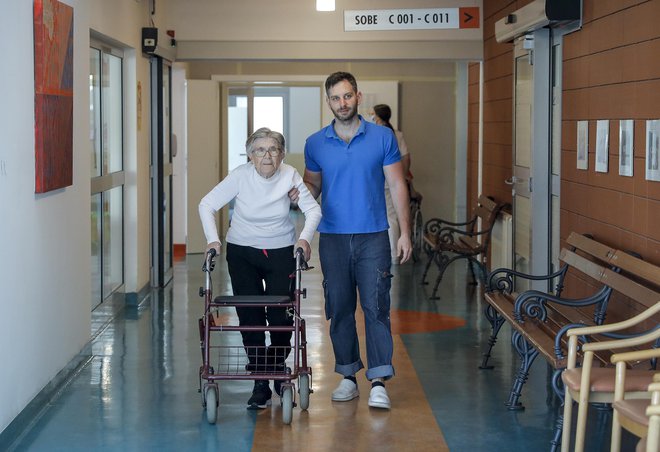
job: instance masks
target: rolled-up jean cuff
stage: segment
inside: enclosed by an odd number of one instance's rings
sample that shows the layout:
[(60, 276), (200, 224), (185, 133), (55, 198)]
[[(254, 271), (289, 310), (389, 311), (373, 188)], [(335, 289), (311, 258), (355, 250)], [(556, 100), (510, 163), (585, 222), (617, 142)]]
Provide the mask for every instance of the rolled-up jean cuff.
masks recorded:
[(389, 365), (380, 366), (373, 368), (367, 369), (366, 376), (367, 380), (372, 380), (376, 378), (383, 378), (384, 380), (388, 380), (394, 376), (394, 370), (393, 366)]
[(335, 367), (335, 372), (336, 372), (344, 376), (351, 376), (356, 374), (360, 370), (365, 367), (364, 366), (361, 360), (359, 360), (351, 364), (346, 365), (342, 365), (336, 364)]

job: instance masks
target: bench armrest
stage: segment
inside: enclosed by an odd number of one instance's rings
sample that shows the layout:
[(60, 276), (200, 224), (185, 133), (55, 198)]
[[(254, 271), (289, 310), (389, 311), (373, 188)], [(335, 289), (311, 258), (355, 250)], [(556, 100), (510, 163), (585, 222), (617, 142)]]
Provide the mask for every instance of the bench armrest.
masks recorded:
[(451, 222), (438, 218), (432, 218), (427, 221), (424, 226), (424, 232), (431, 234), (437, 234), (441, 228), (445, 227), (445, 225), (452, 227), (467, 226), (472, 228), (475, 223), (477, 218), (473, 217), (472, 219), (466, 222), (459, 223)]
[[(563, 277), (566, 272), (566, 267), (564, 266), (558, 271), (548, 275), (533, 275), (506, 268), (499, 268), (495, 269), (488, 274), (486, 286), (486, 292), (498, 291), (510, 294), (512, 293), (514, 276), (529, 280), (550, 280), (559, 277), (563, 280)], [(559, 286), (555, 290), (562, 290)]]
[(451, 244), (455, 242), (457, 236), (466, 236), (473, 237), (480, 234), (480, 232), (476, 232), (468, 231), (448, 226), (446, 226), (439, 229), (436, 234), (439, 243)]
[(574, 299), (564, 298), (536, 290), (529, 290), (519, 294), (514, 303), (514, 318), (519, 322), (524, 322), (524, 316), (540, 320), (545, 321), (547, 317), (547, 311), (545, 305), (549, 302), (571, 307), (583, 307), (601, 303), (608, 299), (611, 291), (606, 286), (595, 294), (588, 297)]

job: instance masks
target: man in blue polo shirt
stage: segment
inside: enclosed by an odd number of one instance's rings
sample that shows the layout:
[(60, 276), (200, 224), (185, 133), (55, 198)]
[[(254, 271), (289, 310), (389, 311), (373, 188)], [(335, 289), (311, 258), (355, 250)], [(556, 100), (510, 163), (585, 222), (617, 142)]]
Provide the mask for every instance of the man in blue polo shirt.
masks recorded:
[(412, 249), (409, 233), (408, 193), (396, 139), (390, 129), (366, 121), (356, 112), (363, 96), (358, 90), (354, 76), (345, 72), (337, 72), (330, 75), (325, 82), (326, 100), (335, 117), (331, 124), (308, 138), (305, 147), (305, 183), (315, 198), (322, 194), (322, 219), (318, 229), (320, 233), (319, 252), (324, 279), (326, 317), (330, 322), (330, 334), (335, 355), (335, 371), (344, 377), (331, 396), (333, 401), (349, 401), (359, 396), (355, 374), (364, 367), (360, 355), (355, 317), (358, 291), (365, 320), (368, 369), (365, 375), (372, 385), (368, 404), (372, 407), (390, 409), (390, 401), (383, 383), (394, 375), (392, 363), (393, 345), (390, 324), (391, 259), (385, 198), (382, 188), (386, 180), (389, 185), (402, 233), (397, 243), (397, 252), (403, 264), (410, 258)]

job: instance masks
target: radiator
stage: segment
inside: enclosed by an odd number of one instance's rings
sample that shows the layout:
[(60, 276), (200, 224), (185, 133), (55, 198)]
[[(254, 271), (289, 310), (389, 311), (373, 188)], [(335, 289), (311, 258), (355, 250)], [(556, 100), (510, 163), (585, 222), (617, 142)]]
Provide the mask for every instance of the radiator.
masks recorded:
[(500, 212), (493, 227), (491, 238), (491, 257), (490, 270), (502, 267), (507, 268), (512, 268), (512, 248), (513, 244), (512, 215), (505, 212)]

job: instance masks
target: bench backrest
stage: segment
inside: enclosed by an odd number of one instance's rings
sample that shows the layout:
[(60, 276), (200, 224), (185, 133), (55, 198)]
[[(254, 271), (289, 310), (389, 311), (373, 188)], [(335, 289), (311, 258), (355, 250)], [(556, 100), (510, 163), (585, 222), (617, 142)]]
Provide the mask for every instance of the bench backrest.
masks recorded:
[(609, 321), (618, 321), (617, 317), (626, 318), (642, 311), (660, 301), (660, 267), (652, 264), (622, 251), (610, 247), (581, 234), (571, 233), (566, 242), (576, 250), (562, 249), (560, 259), (571, 267), (585, 274), (596, 283), (608, 286), (617, 293), (614, 298), (625, 298), (625, 306), (616, 307), (611, 306), (607, 309)]
[(645, 308), (650, 307), (660, 300), (660, 293), (645, 285), (639, 283), (626, 274), (618, 273), (611, 268), (606, 267), (579, 255), (574, 251), (563, 249), (561, 253), (560, 258), (563, 262), (587, 275), (596, 281), (606, 285), (616, 291), (634, 300)]
[(656, 287), (660, 287), (660, 267), (657, 266), (642, 260), (620, 250), (617, 250), (615, 254), (612, 256), (611, 263), (615, 266)]
[(482, 229), (487, 229), (488, 225), (493, 224), (498, 213), (502, 206), (502, 204), (497, 202), (490, 198), (484, 195), (480, 195), (478, 199), (478, 203), (474, 210), (474, 215), (482, 219)]
[(568, 244), (589, 254), (610, 265), (618, 268), (631, 275), (653, 286), (660, 288), (660, 267), (645, 261), (621, 250), (615, 249), (594, 240), (587, 236), (572, 231), (567, 240)]
[(591, 255), (604, 262), (609, 263), (617, 250), (601, 243), (593, 239), (589, 236), (581, 234), (572, 231), (567, 239), (567, 243), (573, 247)]
[[(608, 246), (582, 234), (571, 233), (567, 239), (567, 248), (561, 249), (560, 258), (562, 262), (583, 275), (573, 274), (574, 280), (569, 283), (573, 291), (569, 298), (590, 296), (606, 288), (612, 289), (603, 306), (599, 305), (584, 307), (570, 307), (558, 305), (550, 308), (553, 312), (548, 318), (548, 325), (540, 325), (553, 333), (565, 323), (581, 323), (580, 316), (584, 316), (584, 323), (591, 323), (586, 319), (598, 317), (605, 323), (620, 321), (631, 317), (660, 301), (660, 267), (653, 265), (627, 253)], [(660, 321), (657, 316), (636, 326), (633, 331), (645, 331), (657, 325)], [(603, 352), (596, 355), (596, 360), (603, 365), (608, 365), (610, 352)], [(554, 365), (561, 367), (564, 362), (557, 357), (547, 356), (550, 360), (556, 360)], [(592, 337), (591, 340), (607, 340), (607, 337)], [(565, 337), (562, 336), (562, 347), (565, 347)], [(575, 282), (581, 282), (581, 287), (576, 288)]]
[[(481, 247), (484, 251), (488, 249), (490, 238), (490, 232), (492, 229), (499, 213), (505, 204), (494, 200), (483, 194), (479, 196), (477, 205), (474, 209), (473, 219), (479, 218), (481, 219), (481, 223), (479, 227), (479, 231), (489, 231), (479, 237)], [(475, 221), (472, 226), (472, 232), (477, 232), (477, 222)], [(477, 238), (472, 237), (472, 239), (477, 245)]]

